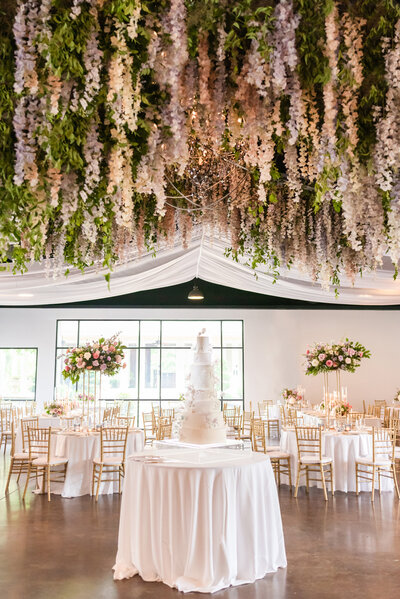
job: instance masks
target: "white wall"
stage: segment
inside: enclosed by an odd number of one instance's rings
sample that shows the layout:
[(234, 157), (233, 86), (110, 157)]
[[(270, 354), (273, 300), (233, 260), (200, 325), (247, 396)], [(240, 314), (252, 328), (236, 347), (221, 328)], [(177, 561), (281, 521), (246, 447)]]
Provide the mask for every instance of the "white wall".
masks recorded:
[(166, 318), (171, 319), (244, 319), (245, 396), (246, 402), (278, 397), (282, 388), (302, 384), (306, 389), (307, 397), (313, 402), (321, 401), (322, 377), (305, 377), (302, 357), (308, 345), (320, 341), (339, 340), (347, 336), (351, 339), (359, 341), (372, 351), (372, 359), (364, 361), (355, 374), (343, 375), (342, 383), (348, 387), (349, 400), (354, 408), (361, 408), (363, 398), (368, 402), (378, 398), (391, 399), (400, 384), (400, 311), (333, 311), (291, 310), (189, 309), (41, 309), (5, 308), (0, 310), (0, 347), (38, 347), (38, 365), (37, 398), (40, 403), (50, 400), (53, 392), (54, 378), (56, 331), (56, 320), (61, 318), (126, 319)]

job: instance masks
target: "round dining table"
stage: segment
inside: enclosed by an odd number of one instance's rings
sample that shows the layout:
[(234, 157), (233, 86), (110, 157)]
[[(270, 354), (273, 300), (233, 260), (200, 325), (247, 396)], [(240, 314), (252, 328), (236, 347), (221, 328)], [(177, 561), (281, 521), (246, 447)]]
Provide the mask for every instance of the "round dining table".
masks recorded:
[(153, 449), (128, 458), (126, 465), (126, 477), (121, 506), (118, 547), (113, 579), (119, 580), (139, 574), (144, 581), (160, 581), (183, 592), (201, 592), (212, 593), (224, 588), (252, 582), (287, 565), (280, 510), (276, 486), (269, 458), (265, 455), (244, 451), (219, 449), (199, 451)]
[[(52, 435), (51, 452), (56, 458), (68, 458), (68, 464), (64, 483), (51, 483), (51, 492), (68, 498), (91, 494), (93, 459), (100, 457), (100, 432), (61, 431)], [(144, 432), (140, 429), (131, 429), (128, 433), (126, 452), (126, 456), (142, 450), (144, 446)], [(99, 494), (106, 494), (118, 492), (117, 476), (115, 482), (101, 482)]]
[[(372, 456), (372, 435), (370, 431), (361, 431), (339, 432), (332, 430), (322, 431), (321, 445), (322, 443), (322, 455), (333, 458), (334, 480), (334, 491), (355, 492), (356, 488), (355, 463), (358, 457)], [(289, 453), (291, 457), (292, 479), (294, 484), (296, 480), (298, 461), (298, 456), (296, 434), (295, 430), (286, 429), (281, 431), (281, 447), (282, 451)], [(392, 491), (394, 488), (393, 480), (382, 476), (382, 491)], [(371, 491), (371, 482), (367, 482), (361, 481), (359, 487), (361, 491)], [(320, 482), (316, 483), (315, 481), (309, 484), (322, 486)], [(300, 484), (305, 484), (305, 477), (303, 476)], [(378, 482), (376, 479), (376, 487), (378, 487)]]

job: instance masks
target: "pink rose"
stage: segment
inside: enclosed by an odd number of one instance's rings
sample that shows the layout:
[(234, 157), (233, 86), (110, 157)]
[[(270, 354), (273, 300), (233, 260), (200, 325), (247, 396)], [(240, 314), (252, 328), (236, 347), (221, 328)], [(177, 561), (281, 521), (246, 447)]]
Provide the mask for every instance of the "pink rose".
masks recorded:
[(108, 352), (108, 345), (103, 345), (103, 350), (106, 352)]
[(112, 352), (114, 352), (116, 348), (114, 347), (116, 346), (110, 345), (109, 350)]
[(331, 366), (332, 368), (333, 364), (332, 360), (328, 359), (326, 362), (326, 366), (330, 368)]
[(70, 367), (69, 366), (65, 366), (65, 371), (68, 371), (66, 372), (70, 371)]
[(92, 366), (87, 366), (87, 370), (88, 370), (92, 369)]
[(120, 364), (122, 361), (122, 359), (120, 355), (117, 355), (116, 358), (115, 357), (117, 363)]
[(100, 369), (102, 371), (106, 370), (107, 367), (106, 364), (101, 364)]
[(94, 360), (92, 364), (94, 365), (92, 366), (99, 366), (99, 364), (98, 360)]
[(123, 368), (126, 368), (127, 364), (126, 366), (126, 363), (123, 363)]
[(363, 357), (363, 353), (361, 350), (359, 353), (359, 357), (363, 358), (361, 357)]
[(107, 361), (111, 361), (111, 357), (109, 355), (107, 358)]
[(96, 361), (99, 357), (100, 355), (100, 353), (97, 349), (94, 353), (93, 351), (93, 357)]

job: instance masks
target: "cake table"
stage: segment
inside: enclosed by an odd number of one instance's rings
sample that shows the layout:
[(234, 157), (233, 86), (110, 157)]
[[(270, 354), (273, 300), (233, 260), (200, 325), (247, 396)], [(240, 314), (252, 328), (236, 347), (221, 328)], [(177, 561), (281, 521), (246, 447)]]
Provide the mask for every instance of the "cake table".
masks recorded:
[(201, 592), (212, 593), (224, 588), (252, 582), (286, 565), (286, 559), (281, 517), (276, 485), (269, 458), (265, 455), (229, 450), (176, 450), (145, 451), (128, 458), (126, 464), (126, 475), (121, 507), (118, 547), (114, 575), (116, 581), (139, 574), (146, 581), (160, 581), (183, 592)]

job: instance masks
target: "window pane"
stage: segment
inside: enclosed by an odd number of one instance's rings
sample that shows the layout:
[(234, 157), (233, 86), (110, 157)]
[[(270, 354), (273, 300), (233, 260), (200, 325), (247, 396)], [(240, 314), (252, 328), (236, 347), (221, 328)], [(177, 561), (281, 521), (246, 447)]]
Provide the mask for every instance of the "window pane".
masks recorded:
[(160, 321), (141, 321), (140, 328), (140, 343), (141, 347), (160, 347)]
[(220, 321), (162, 321), (162, 342), (163, 346), (188, 347), (192, 347), (196, 340), (197, 335), (204, 327), (213, 347), (220, 347), (221, 343), (221, 325)]
[(223, 343), (223, 347), (242, 347), (242, 331), (243, 325), (242, 321), (223, 321), (222, 326)]
[(140, 350), (140, 386), (139, 399), (159, 399), (160, 364), (160, 349), (145, 348)]
[(78, 321), (58, 321), (57, 332), (57, 347), (76, 347), (78, 340)]
[(232, 399), (242, 399), (243, 393), (242, 350), (238, 349), (223, 349), (223, 400)]
[(123, 351), (125, 355), (124, 362), (128, 365), (113, 376), (102, 376), (101, 383), (101, 395), (103, 400), (113, 399), (120, 400), (136, 399), (138, 395), (138, 349), (127, 349)]
[(102, 337), (109, 338), (114, 335), (118, 334), (120, 341), (128, 347), (138, 347), (138, 334), (139, 326), (138, 321), (132, 321), (126, 320), (122, 321), (114, 320), (110, 321), (80, 321), (79, 344), (95, 341)]
[(2, 348), (0, 351), (0, 396), (5, 400), (35, 400), (36, 396), (36, 372), (37, 350), (32, 348), (25, 348), (21, 349), (11, 348)]
[(189, 372), (189, 367), (192, 362), (192, 351), (189, 349), (162, 349), (161, 382), (161, 399), (178, 399), (181, 394), (183, 394), (187, 385), (186, 377)]
[(56, 388), (56, 397), (60, 399), (69, 397), (75, 399), (77, 393), (76, 389), (76, 385), (71, 383), (70, 379), (65, 379), (62, 375), (62, 371), (64, 368), (64, 361), (66, 358), (66, 350), (64, 349), (57, 350), (56, 369), (56, 380), (55, 384)]

